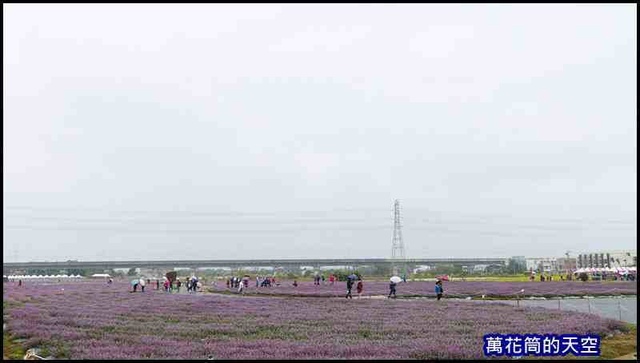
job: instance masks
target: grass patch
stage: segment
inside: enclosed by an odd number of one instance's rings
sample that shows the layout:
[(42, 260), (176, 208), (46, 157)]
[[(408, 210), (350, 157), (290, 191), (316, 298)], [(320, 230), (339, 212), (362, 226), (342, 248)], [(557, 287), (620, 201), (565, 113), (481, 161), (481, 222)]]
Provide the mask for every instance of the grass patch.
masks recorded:
[(9, 359), (10, 360), (22, 360), (26, 352), (22, 345), (14, 341), (12, 336), (8, 332), (3, 332), (3, 360)]
[(609, 338), (604, 338), (601, 343), (601, 358), (606, 359), (611, 359), (637, 352), (637, 326), (633, 324), (627, 324), (628, 331), (621, 333)]

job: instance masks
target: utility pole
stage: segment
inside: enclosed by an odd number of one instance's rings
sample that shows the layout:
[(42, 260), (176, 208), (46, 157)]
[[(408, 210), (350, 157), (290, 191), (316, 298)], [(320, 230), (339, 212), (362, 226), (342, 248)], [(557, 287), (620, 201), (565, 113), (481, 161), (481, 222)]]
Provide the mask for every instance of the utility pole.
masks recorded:
[(399, 267), (398, 264), (402, 265), (404, 268), (405, 253), (404, 244), (402, 236), (401, 226), (400, 207), (399, 200), (396, 199), (394, 203), (394, 227), (392, 245), (392, 260), (394, 260), (393, 273), (397, 276)]

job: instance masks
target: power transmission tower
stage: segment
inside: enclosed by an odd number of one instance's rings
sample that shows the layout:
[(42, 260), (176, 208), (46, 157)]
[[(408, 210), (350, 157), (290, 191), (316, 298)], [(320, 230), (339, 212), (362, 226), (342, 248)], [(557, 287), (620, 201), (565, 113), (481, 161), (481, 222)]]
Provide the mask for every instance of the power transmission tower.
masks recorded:
[(400, 207), (399, 200), (396, 199), (394, 203), (394, 227), (392, 245), (392, 258), (394, 266), (393, 267), (393, 273), (397, 275), (401, 267), (403, 271), (404, 269), (405, 251), (401, 228), (401, 224)]

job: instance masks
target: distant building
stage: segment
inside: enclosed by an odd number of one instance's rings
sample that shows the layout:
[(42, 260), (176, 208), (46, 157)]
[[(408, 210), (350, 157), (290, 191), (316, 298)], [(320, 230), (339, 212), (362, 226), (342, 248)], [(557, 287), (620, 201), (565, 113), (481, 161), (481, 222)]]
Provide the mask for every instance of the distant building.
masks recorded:
[(413, 272), (414, 274), (422, 272), (429, 271), (433, 268), (432, 267), (428, 265), (422, 265), (417, 267), (413, 270)]
[(112, 277), (108, 274), (95, 274), (91, 275), (91, 278), (107, 278)]
[(558, 263), (558, 258), (552, 257), (543, 257), (539, 258), (526, 258), (526, 265), (527, 271), (531, 271), (539, 273), (556, 273), (562, 270), (562, 266), (560, 269)]
[(557, 268), (561, 271), (559, 272), (566, 271), (573, 271), (577, 269), (577, 258), (573, 257), (565, 258), (567, 257), (560, 257), (562, 258), (557, 258)]
[(610, 250), (608, 251), (603, 251), (579, 254), (577, 258), (577, 268), (589, 268), (612, 267), (628, 267), (637, 266), (637, 250)]
[(487, 268), (489, 265), (482, 264), (478, 264), (473, 266), (473, 272), (476, 273), (482, 273), (486, 272)]

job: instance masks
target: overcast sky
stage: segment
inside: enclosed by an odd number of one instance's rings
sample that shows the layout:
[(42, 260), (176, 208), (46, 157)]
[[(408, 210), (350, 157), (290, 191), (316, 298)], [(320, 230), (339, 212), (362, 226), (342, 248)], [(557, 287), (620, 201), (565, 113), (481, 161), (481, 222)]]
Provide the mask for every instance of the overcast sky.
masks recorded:
[(393, 200), (400, 199), (407, 257), (460, 257), (557, 256), (602, 250), (635, 249), (637, 236), (637, 103), (637, 5), (621, 5), (334, 5), (101, 4), (81, 5), (3, 4), (3, 125), (4, 261), (65, 260), (317, 258), (390, 257), (393, 233)]

